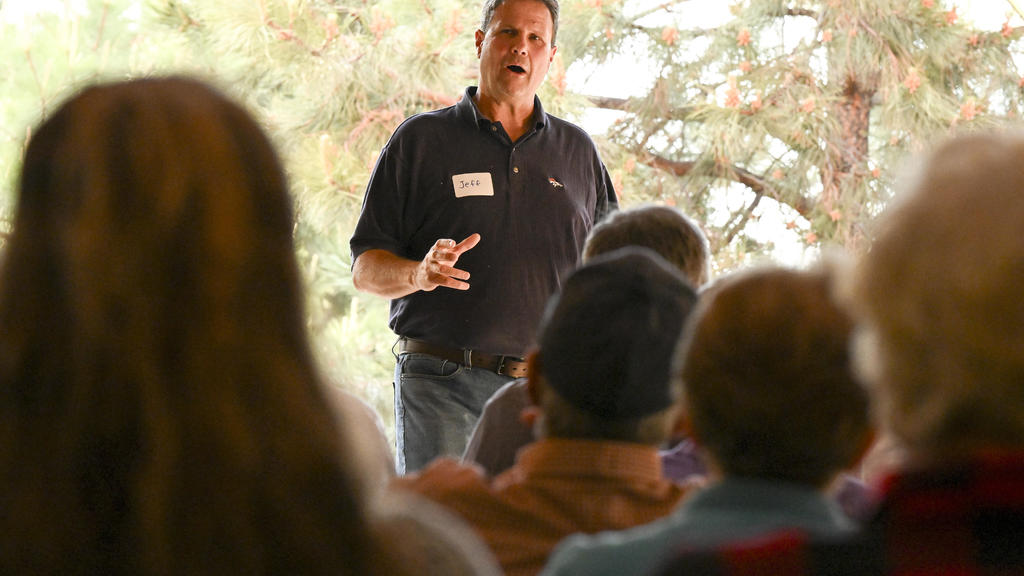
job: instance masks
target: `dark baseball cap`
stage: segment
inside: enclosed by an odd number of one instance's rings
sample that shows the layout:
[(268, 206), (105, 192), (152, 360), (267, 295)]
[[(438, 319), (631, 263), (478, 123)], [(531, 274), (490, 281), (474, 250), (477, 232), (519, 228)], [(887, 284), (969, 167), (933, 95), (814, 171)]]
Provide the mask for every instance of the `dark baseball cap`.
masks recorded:
[(696, 293), (680, 273), (654, 252), (644, 248), (628, 247), (595, 257), (571, 274), (560, 291), (548, 303), (539, 333), (539, 354), (542, 372), (548, 385), (572, 405), (600, 417), (612, 420), (644, 417), (666, 409), (676, 401), (670, 381), (674, 353), (686, 319), (698, 299)]

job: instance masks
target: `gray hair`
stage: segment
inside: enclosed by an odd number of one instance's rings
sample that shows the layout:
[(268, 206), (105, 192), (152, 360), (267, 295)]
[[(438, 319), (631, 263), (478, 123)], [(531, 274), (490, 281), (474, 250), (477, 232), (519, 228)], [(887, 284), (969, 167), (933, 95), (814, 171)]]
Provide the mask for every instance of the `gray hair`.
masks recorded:
[[(665, 409), (650, 415), (636, 418), (610, 419), (600, 417), (575, 406), (566, 400), (547, 384), (542, 381), (539, 385), (539, 402), (542, 412), (534, 427), (536, 437), (545, 438), (586, 439), (590, 440), (626, 442), (657, 446), (662, 444), (669, 439), (681, 411), (681, 404), (677, 402)], [(675, 397), (681, 395), (682, 381), (677, 377), (673, 377), (672, 385)]]
[[(877, 240), (859, 264), (852, 292), (859, 312), (864, 316), (870, 344), (856, 350), (874, 381), (884, 422), (914, 455), (941, 455), (993, 446), (1024, 448), (1024, 309), (1020, 291), (1024, 276), (1024, 196), (1020, 193), (1024, 186), (1024, 133), (1009, 132), (965, 136), (944, 144), (925, 161), (917, 178), (909, 183), (880, 219)], [(872, 357), (862, 360), (865, 351), (873, 351)]]

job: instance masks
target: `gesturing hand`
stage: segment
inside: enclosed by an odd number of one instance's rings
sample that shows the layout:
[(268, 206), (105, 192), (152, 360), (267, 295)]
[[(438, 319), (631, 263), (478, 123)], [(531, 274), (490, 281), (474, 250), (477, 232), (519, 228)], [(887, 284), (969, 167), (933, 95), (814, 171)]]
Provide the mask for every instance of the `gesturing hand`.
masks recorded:
[(416, 268), (413, 275), (413, 283), (418, 290), (431, 291), (439, 286), (462, 290), (468, 290), (470, 286), (465, 280), (469, 279), (470, 273), (454, 267), (461, 255), (476, 246), (482, 237), (478, 234), (473, 234), (457, 244), (451, 239), (438, 239)]

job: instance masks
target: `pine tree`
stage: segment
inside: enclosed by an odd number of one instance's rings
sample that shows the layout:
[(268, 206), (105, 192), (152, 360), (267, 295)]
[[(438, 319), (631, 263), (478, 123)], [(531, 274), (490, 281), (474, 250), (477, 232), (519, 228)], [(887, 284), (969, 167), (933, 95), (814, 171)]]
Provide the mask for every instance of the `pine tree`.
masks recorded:
[(6, 232), (10, 224), (11, 199), (25, 144), (33, 126), (52, 111), (71, 91), (85, 84), (107, 78), (121, 78), (144, 74), (174, 64), (174, 51), (156, 48), (166, 39), (138, 27), (139, 0), (106, 0), (75, 7), (65, 6), (60, 10), (45, 10), (15, 19), (14, 9), (25, 9), (26, 2), (0, 2), (0, 148), (0, 230)]
[[(961, 17), (956, 5), (936, 0), (748, 0), (731, 5), (732, 18), (713, 30), (683, 29), (672, 16), (684, 13), (686, 1), (667, 3), (655, 8), (661, 19), (626, 17), (618, 3), (589, 0), (603, 11), (608, 33), (594, 42), (590, 55), (614, 54), (624, 45), (640, 45), (660, 73), (643, 96), (626, 100), (595, 98), (597, 104), (626, 111), (610, 132), (610, 139), (620, 147), (624, 191), (647, 190), (646, 198), (674, 202), (706, 222), (720, 264), (745, 261), (752, 252), (764, 250), (743, 233), (765, 199), (776, 201), (789, 215), (789, 225), (809, 246), (832, 241), (855, 251), (863, 248), (870, 233), (866, 224), (890, 198), (893, 179), (908, 157), (937, 139), (958, 131), (994, 127), (1020, 116), (1022, 78), (1012, 56), (1020, 51), (1020, 31), (1007, 22), (1000, 31), (978, 31)], [(714, 200), (731, 187), (745, 189), (745, 203), (723, 211)]]

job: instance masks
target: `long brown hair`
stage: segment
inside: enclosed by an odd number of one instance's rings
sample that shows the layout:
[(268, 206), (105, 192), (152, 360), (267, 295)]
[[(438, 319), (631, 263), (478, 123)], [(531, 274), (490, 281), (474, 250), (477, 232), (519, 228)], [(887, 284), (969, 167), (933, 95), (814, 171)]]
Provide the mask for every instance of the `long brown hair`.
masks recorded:
[(357, 574), (366, 572), (367, 536), (361, 492), (342, 458), (345, 449), (321, 387), (305, 331), (301, 282), (293, 250), (292, 209), (281, 164), (265, 135), (245, 110), (202, 82), (183, 78), (160, 78), (99, 85), (81, 90), (38, 128), (28, 146), (20, 181), (16, 217), (0, 272), (0, 573), (133, 573), (146, 574), (305, 573)]

